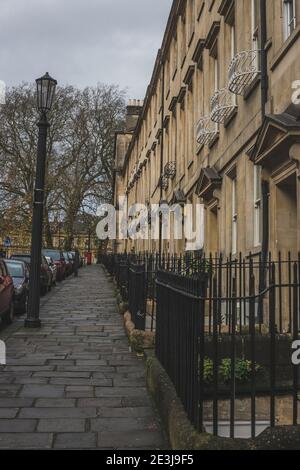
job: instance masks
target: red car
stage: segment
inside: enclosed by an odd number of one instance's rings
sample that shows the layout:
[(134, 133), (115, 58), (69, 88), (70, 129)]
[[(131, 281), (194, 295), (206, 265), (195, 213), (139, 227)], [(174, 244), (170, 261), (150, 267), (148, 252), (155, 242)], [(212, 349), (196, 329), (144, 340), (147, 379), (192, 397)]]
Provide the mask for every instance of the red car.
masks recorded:
[(14, 290), (13, 280), (11, 276), (9, 276), (7, 268), (3, 260), (0, 258), (0, 320), (2, 323), (4, 319), (7, 323), (12, 323), (14, 316), (14, 306), (13, 302)]
[(43, 248), (42, 253), (45, 257), (49, 257), (52, 258), (57, 268), (57, 280), (60, 281), (64, 280), (66, 277), (66, 262), (62, 251), (54, 249), (44, 249)]

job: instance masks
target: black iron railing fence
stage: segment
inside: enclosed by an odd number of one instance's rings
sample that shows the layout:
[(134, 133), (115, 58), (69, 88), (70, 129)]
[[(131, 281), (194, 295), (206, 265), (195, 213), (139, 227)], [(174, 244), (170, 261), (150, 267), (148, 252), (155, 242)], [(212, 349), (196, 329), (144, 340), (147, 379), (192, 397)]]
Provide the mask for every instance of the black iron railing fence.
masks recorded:
[(203, 270), (203, 266), (206, 262), (202, 255), (194, 253), (187, 253), (183, 255), (179, 255), (142, 253), (136, 254), (131, 253), (129, 254), (112, 254), (102, 255), (99, 261), (104, 265), (107, 270), (115, 279), (123, 300), (129, 303), (129, 309), (133, 317), (134, 322), (138, 324), (140, 329), (144, 330), (146, 327), (146, 311), (148, 306), (148, 313), (151, 318), (149, 328), (153, 331), (155, 320), (156, 298), (156, 288), (155, 279), (158, 271), (162, 269), (187, 276)]
[(104, 264), (104, 265), (110, 274), (115, 277), (119, 287), (124, 288), (124, 294), (126, 298), (126, 286), (128, 289), (129, 267), (131, 263), (139, 265), (144, 265), (146, 276), (145, 281), (147, 285), (146, 293), (149, 299), (155, 297), (155, 277), (158, 270), (162, 269), (173, 272), (179, 273), (185, 275), (189, 275), (201, 271), (203, 266), (206, 261), (202, 254), (188, 253), (181, 255), (143, 253), (135, 254), (129, 253), (131, 254), (112, 254), (102, 255), (100, 258), (100, 263)]
[(263, 425), (273, 427), (277, 424), (298, 424), (298, 366), (292, 364), (292, 342), (299, 339), (300, 257), (294, 262), (289, 254), (286, 262), (279, 256), (277, 262), (270, 259), (266, 262), (250, 256), (245, 259), (208, 259), (198, 274), (187, 276), (161, 270), (157, 275), (156, 354), (172, 381), (191, 421), (198, 430), (209, 429), (217, 436), (227, 423), (228, 435), (233, 438), (239, 435), (239, 426), (248, 427), (249, 436), (255, 437)]
[(146, 323), (146, 307), (147, 297), (146, 288), (147, 290), (146, 281), (146, 275), (145, 268), (144, 264), (130, 263), (129, 269), (128, 296), (129, 310), (132, 316), (132, 320), (135, 325), (136, 329), (145, 331)]
[(156, 330), (156, 354), (172, 381), (191, 421), (198, 431), (205, 428), (216, 435), (227, 434), (232, 437), (241, 436), (240, 426), (246, 427), (243, 432), (253, 437), (265, 427), (281, 424), (297, 424), (300, 405), (298, 398), (299, 383), (298, 366), (292, 363), (292, 343), (298, 339), (300, 320), (300, 255), (294, 257), (288, 254), (266, 259), (250, 253), (246, 258), (241, 255), (235, 257), (209, 256), (190, 254), (179, 256), (163, 256), (147, 254), (106, 255), (102, 260), (110, 274), (115, 277), (123, 297), (127, 301), (138, 329), (145, 329), (145, 312), (150, 298), (155, 306), (155, 321), (150, 321)]

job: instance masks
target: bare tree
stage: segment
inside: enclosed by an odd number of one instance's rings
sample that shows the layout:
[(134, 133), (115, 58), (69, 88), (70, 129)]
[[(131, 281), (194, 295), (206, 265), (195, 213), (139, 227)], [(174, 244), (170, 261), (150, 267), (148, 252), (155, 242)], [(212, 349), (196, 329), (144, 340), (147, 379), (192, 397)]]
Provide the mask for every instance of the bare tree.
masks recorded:
[(72, 140), (75, 144), (75, 160), (66, 168), (64, 173), (66, 180), (72, 182), (62, 196), (62, 207), (65, 211), (66, 248), (71, 247), (73, 240), (74, 224), (79, 213), (96, 214), (98, 203), (111, 201), (112, 193), (114, 161), (114, 139), (115, 131), (123, 125), (125, 104), (124, 95), (116, 86), (99, 85), (95, 88), (88, 88), (83, 91), (74, 129), (74, 136)]
[[(46, 185), (45, 190), (45, 236), (47, 245), (52, 246), (52, 221), (57, 213), (63, 214), (67, 233), (66, 246), (70, 247), (73, 239), (74, 225), (77, 216), (85, 212), (95, 213), (98, 201), (108, 201), (111, 196), (113, 176), (113, 153), (114, 131), (122, 125), (124, 109), (124, 93), (115, 86), (99, 85), (95, 88), (88, 88), (82, 91), (71, 87), (59, 87), (51, 114), (47, 153)], [(36, 156), (37, 140), (35, 87), (24, 84), (7, 91), (6, 105), (0, 107), (0, 218), (0, 231), (8, 230), (13, 231), (14, 226), (28, 232), (30, 230)]]

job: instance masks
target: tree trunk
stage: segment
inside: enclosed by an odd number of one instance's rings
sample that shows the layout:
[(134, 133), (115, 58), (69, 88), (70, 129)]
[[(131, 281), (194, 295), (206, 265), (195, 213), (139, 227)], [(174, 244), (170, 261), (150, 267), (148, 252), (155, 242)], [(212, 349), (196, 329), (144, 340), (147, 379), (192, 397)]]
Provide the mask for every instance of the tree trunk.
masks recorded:
[(44, 220), (44, 230), (45, 244), (47, 248), (53, 248), (53, 241), (50, 223), (49, 220), (49, 214), (47, 209), (45, 209)]

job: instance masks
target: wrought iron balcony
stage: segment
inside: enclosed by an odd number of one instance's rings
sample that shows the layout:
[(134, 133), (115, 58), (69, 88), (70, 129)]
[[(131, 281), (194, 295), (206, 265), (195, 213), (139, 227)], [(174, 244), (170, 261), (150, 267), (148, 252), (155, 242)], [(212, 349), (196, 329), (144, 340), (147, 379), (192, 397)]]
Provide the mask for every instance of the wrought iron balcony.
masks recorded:
[(164, 175), (168, 178), (173, 179), (176, 175), (176, 161), (171, 161), (166, 164), (164, 170)]
[(226, 88), (222, 88), (224, 89), (217, 90), (211, 99), (211, 121), (218, 123), (224, 123), (226, 120), (233, 112), (237, 107), (235, 100), (235, 96)]
[(137, 171), (136, 173), (139, 178), (142, 174), (142, 172), (143, 164), (141, 163), (139, 163), (137, 167)]
[(197, 125), (196, 132), (196, 136), (197, 142), (201, 145), (208, 145), (218, 136), (219, 132), (218, 127), (217, 129), (216, 124), (211, 121), (211, 117), (209, 116), (205, 116), (200, 119)]
[(164, 175), (161, 178), (161, 186), (164, 191), (166, 191), (168, 188), (169, 184), (168, 177)]
[(238, 95), (244, 95), (249, 85), (259, 76), (260, 72), (260, 50), (251, 50), (249, 51), (244, 51), (237, 54), (232, 60), (229, 67), (229, 83), (228, 87), (231, 92)]

